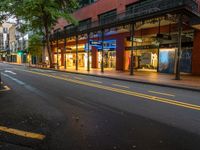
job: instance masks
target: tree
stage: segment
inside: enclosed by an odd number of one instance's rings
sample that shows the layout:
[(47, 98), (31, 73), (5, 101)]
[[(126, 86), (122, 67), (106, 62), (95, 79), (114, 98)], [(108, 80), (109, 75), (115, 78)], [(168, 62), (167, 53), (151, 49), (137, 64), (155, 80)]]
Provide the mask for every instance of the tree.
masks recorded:
[(10, 12), (11, 15), (15, 15), (18, 19), (20, 19), (24, 21), (23, 26), (24, 27), (28, 30), (41, 33), (43, 35), (46, 42), (46, 46), (48, 51), (49, 57), (50, 65), (51, 69), (53, 67), (52, 56), (50, 45), (50, 36), (52, 29), (57, 22), (59, 18), (63, 18), (69, 22), (70, 23), (77, 24), (77, 22), (73, 16), (71, 15), (73, 11), (79, 7), (77, 0), (1, 0), (0, 5), (0, 11), (3, 12)]
[(42, 55), (42, 51), (43, 45), (41, 38), (41, 36), (37, 34), (32, 35), (29, 39), (28, 44), (28, 51), (31, 56), (35, 56), (35, 57), (40, 59)]

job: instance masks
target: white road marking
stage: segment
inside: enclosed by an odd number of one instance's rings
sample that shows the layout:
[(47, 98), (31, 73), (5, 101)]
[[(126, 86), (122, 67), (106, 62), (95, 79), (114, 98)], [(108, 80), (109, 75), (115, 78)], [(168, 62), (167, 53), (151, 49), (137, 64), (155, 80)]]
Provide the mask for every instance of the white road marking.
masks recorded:
[(82, 78), (78, 77), (74, 77), (75, 79), (82, 80)]
[(127, 86), (125, 86), (117, 84), (112, 84), (113, 86), (125, 88), (130, 88)]
[(103, 83), (101, 81), (91, 80), (91, 82), (97, 83), (101, 83), (99, 84)]
[(2, 75), (8, 78), (9, 78), (17, 83), (21, 85), (25, 85), (25, 83), (13, 77), (12, 77), (9, 75), (2, 73)]
[(149, 91), (147, 92), (152, 93), (162, 95), (174, 97), (176, 96), (171, 94), (165, 93), (164, 93), (153, 91)]
[(8, 70), (3, 71), (6, 73), (10, 73), (11, 74), (16, 75), (16, 73), (12, 71)]

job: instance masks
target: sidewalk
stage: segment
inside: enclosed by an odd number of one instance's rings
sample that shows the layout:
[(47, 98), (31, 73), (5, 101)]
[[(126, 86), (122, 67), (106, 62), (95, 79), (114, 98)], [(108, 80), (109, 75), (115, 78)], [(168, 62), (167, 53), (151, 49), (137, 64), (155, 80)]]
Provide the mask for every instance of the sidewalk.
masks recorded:
[[(200, 91), (200, 76), (194, 76), (187, 74), (181, 74), (181, 81), (175, 80), (175, 75), (159, 73), (155, 72), (135, 72), (133, 76), (131, 76), (130, 77), (129, 72), (125, 72), (112, 70), (105, 70), (105, 72), (103, 73), (101, 73), (100, 69), (91, 69), (91, 71), (89, 72), (84, 69), (81, 68), (81, 69), (77, 71), (74, 69), (69, 68), (67, 69), (62, 69), (56, 70), (58, 69), (52, 69), (54, 70), (64, 72), (80, 74), (94, 76), (114, 79), (127, 81), (131, 82), (135, 82), (149, 84), (162, 86), (179, 88), (183, 89), (187, 89), (195, 91)], [(43, 69), (48, 69), (49, 71), (49, 68), (40, 68)]]

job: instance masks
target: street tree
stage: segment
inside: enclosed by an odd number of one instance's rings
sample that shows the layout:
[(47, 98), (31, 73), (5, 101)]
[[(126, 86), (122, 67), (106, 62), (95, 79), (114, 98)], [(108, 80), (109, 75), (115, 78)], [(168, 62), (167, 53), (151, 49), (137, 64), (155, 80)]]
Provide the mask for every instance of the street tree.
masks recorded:
[(37, 61), (40, 60), (40, 59), (42, 55), (43, 43), (41, 39), (41, 35), (37, 34), (33, 34), (32, 37), (31, 35), (28, 41), (28, 50), (27, 50), (28, 52), (31, 56), (35, 56), (37, 59)]
[(48, 51), (50, 67), (54, 67), (53, 65), (51, 49), (50, 44), (50, 35), (53, 28), (56, 24), (59, 18), (63, 18), (69, 23), (77, 24), (77, 23), (76, 19), (72, 16), (73, 11), (79, 7), (78, 2), (77, 0), (16, 0), (1, 0), (0, 5), (1, 5), (0, 10), (0, 11), (5, 12), (10, 12), (11, 15), (15, 15), (17, 19), (23, 20), (22, 26), (26, 28), (27, 30), (42, 33), (44, 37), (44, 39), (46, 43), (47, 51)]

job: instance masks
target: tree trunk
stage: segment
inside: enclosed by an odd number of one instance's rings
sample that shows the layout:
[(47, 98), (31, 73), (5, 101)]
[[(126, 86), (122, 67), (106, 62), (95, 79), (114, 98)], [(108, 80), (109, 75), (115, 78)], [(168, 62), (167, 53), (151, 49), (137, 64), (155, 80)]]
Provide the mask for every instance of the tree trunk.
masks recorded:
[(46, 36), (45, 34), (46, 38), (47, 49), (49, 57), (50, 68), (54, 68), (54, 66), (52, 58), (52, 54), (49, 40), (49, 34), (48, 27), (45, 27), (45, 32)]

